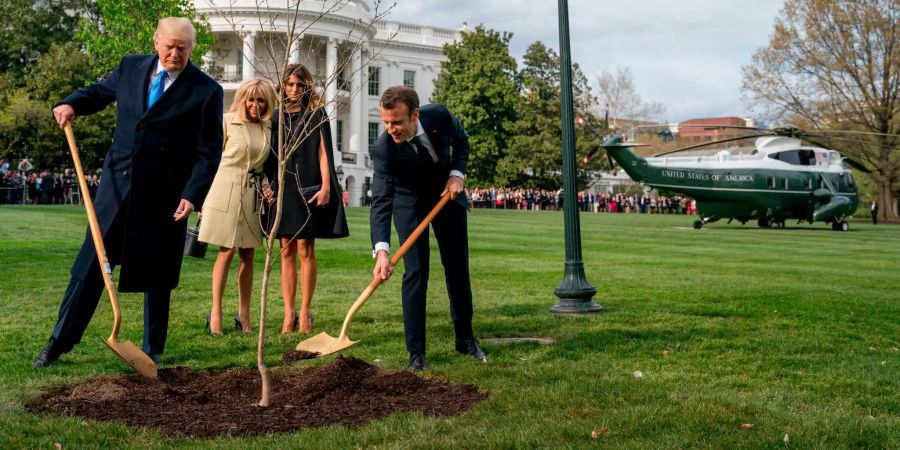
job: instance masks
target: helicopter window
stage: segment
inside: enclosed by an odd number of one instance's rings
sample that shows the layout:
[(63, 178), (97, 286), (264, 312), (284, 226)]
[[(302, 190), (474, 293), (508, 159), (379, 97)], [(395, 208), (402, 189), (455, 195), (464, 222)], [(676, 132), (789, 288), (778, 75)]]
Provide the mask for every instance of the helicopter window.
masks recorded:
[(801, 165), (811, 166), (816, 164), (815, 152), (812, 150), (798, 150), (798, 155)]
[(768, 187), (771, 188), (775, 188), (776, 185), (775, 178), (776, 177), (770, 176), (768, 178)]
[(800, 165), (804, 166), (815, 165), (815, 152), (811, 150), (800, 149), (796, 150), (791, 150), (770, 154), (769, 157), (775, 159), (785, 162), (792, 165)]
[(811, 179), (807, 179), (806, 182), (806, 188), (808, 189), (812, 189), (813, 185), (813, 180)]
[(821, 177), (818, 181), (818, 187), (819, 189), (823, 189), (825, 188), (825, 184), (823, 179)]
[(788, 178), (784, 178), (782, 179), (783, 189), (785, 189), (785, 190), (789, 189), (789, 183)]
[(852, 174), (849, 172), (845, 172), (843, 175), (843, 180), (845, 185), (849, 187), (853, 187), (854, 186), (854, 182)]

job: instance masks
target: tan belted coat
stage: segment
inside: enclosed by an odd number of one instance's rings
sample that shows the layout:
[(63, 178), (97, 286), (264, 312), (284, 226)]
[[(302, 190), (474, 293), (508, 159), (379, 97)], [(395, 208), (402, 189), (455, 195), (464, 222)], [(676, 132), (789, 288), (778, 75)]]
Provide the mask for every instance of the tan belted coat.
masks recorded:
[[(199, 240), (224, 247), (251, 248), (259, 247), (262, 242), (262, 230), (259, 218), (260, 211), (261, 185), (269, 183), (262, 174), (263, 165), (270, 151), (271, 121), (266, 120), (259, 123), (242, 123), (234, 113), (226, 113), (223, 120), (224, 138), (222, 158), (210, 190), (202, 207), (203, 216), (200, 227)], [(253, 176), (254, 172), (261, 176)]]

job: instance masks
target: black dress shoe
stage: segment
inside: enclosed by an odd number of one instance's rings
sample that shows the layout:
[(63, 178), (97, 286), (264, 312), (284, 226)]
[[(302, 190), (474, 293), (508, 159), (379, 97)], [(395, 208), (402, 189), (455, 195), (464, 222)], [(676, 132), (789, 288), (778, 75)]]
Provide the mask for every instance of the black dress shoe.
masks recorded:
[(408, 370), (415, 372), (427, 370), (428, 368), (425, 358), (424, 353), (411, 353), (409, 359), (409, 363)]
[(471, 356), (472, 357), (483, 362), (487, 362), (487, 357), (480, 347), (476, 339), (472, 338), (467, 340), (456, 341), (456, 351), (462, 354)]
[(60, 351), (55, 339), (51, 337), (46, 344), (33, 363), (33, 368), (40, 368), (47, 367), (56, 361), (63, 352)]
[(162, 359), (160, 354), (151, 354), (147, 356), (149, 356), (156, 366), (160, 366), (162, 363)]

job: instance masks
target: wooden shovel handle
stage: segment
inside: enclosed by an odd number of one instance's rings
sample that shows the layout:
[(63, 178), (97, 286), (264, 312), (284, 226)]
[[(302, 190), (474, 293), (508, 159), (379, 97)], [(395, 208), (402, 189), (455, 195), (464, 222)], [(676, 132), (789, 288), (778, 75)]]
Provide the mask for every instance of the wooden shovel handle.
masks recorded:
[(113, 328), (110, 338), (110, 342), (117, 342), (121, 319), (121, 314), (116, 294), (116, 289), (112, 276), (112, 272), (105, 249), (103, 238), (92, 200), (90, 196), (71, 124), (65, 124), (64, 129), (76, 171), (83, 203), (87, 213), (91, 234), (104, 282), (109, 296), (114, 318)]
[[(420, 223), (391, 258), (391, 264), (396, 265), (410, 248), (411, 248), (434, 218), (446, 204), (450, 199), (450, 194), (448, 191), (432, 209), (429, 213)], [(356, 312), (365, 303), (375, 290), (379, 286), (385, 281), (377, 273), (367, 287), (354, 303), (345, 318), (339, 335), (339, 339), (346, 339), (349, 331), (349, 326)]]

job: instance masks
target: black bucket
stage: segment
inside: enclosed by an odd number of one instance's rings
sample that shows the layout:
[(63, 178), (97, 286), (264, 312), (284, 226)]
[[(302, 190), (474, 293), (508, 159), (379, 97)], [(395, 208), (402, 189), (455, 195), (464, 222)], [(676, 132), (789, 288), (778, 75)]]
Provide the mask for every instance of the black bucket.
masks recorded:
[(200, 221), (199, 218), (195, 227), (188, 227), (186, 237), (183, 255), (200, 258), (204, 258), (207, 250), (207, 243), (199, 241), (199, 229)]

